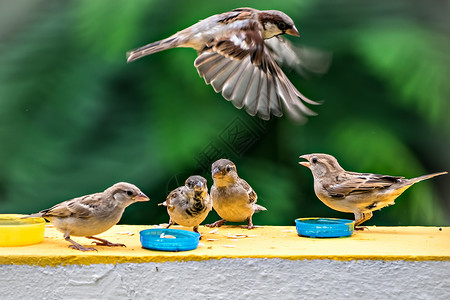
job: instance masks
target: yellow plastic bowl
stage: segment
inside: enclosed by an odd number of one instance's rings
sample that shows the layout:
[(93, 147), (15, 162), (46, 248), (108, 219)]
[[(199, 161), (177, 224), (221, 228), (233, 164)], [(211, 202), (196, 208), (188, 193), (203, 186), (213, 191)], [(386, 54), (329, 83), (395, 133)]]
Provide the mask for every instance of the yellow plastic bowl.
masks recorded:
[(42, 218), (34, 218), (20, 219), (27, 215), (13, 214), (0, 214), (0, 246), (5, 247), (22, 246), (35, 244), (43, 242), (44, 236), (45, 227), (46, 221)]

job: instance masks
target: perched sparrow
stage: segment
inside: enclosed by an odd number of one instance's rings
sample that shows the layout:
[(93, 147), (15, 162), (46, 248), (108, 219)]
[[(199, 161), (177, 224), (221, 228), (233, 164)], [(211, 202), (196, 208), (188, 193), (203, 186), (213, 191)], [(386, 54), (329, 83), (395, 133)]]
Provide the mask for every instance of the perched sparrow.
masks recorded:
[(206, 226), (211, 227), (221, 227), (226, 221), (237, 222), (247, 222), (247, 226), (242, 226), (249, 229), (255, 228), (252, 222), (252, 216), (255, 212), (268, 210), (264, 207), (256, 204), (257, 199), (257, 195), (255, 192), (247, 182), (238, 176), (235, 164), (229, 160), (225, 159), (220, 159), (213, 163), (212, 168), (212, 175), (214, 182), (213, 186), (211, 188), (211, 197), (213, 201), (213, 207), (222, 219)]
[(372, 217), (372, 211), (378, 210), (384, 207), (395, 204), (394, 200), (408, 188), (417, 182), (440, 175), (447, 174), (447, 172), (443, 172), (431, 174), (409, 179), (403, 177), (365, 173), (361, 173), (351, 172), (344, 170), (333, 156), (326, 154), (311, 154), (299, 156), (306, 160), (298, 163), (309, 168), (313, 174), (314, 180), (314, 189), (317, 196), (325, 205), (337, 211), (354, 213), (355, 217), (355, 225), (359, 225)]
[(201, 176), (191, 176), (185, 181), (185, 185), (177, 188), (169, 193), (169, 194), (164, 202), (159, 204), (167, 207), (167, 211), (170, 217), (168, 228), (175, 223), (187, 227), (193, 226), (193, 230), (198, 233), (198, 227), (205, 219), (212, 208), (212, 202), (208, 193), (207, 180)]
[(283, 115), (283, 110), (289, 114), (292, 119), (299, 121), (303, 119), (305, 115), (316, 115), (302, 101), (312, 104), (320, 104), (307, 98), (297, 90), (280, 68), (276, 63), (301, 63), (291, 45), (279, 35), (286, 34), (294, 36), (300, 36), (291, 18), (282, 12), (274, 10), (261, 11), (251, 8), (239, 8), (228, 12), (211, 16), (165, 39), (147, 45), (127, 53), (127, 61), (131, 62), (144, 56), (168, 49), (179, 47), (193, 48), (199, 53), (194, 63), (200, 76), (204, 78), (207, 84), (211, 84), (216, 92), (222, 91), (223, 97), (234, 104), (240, 110), (243, 106), (251, 116), (257, 115), (264, 120), (268, 120), (271, 114), (279, 117)]
[(122, 244), (111, 243), (104, 239), (99, 238), (92, 236), (102, 233), (118, 223), (126, 207), (135, 202), (146, 201), (150, 199), (144, 194), (134, 185), (129, 183), (121, 182), (115, 184), (102, 192), (88, 195), (72, 199), (58, 204), (50, 208), (31, 215), (26, 217), (41, 217), (50, 221), (58, 231), (62, 232), (66, 241), (73, 243), (68, 247), (83, 251), (98, 251), (90, 247), (86, 248), (72, 240), (69, 236), (80, 236), (100, 241), (92, 243), (102, 246), (126, 246)]

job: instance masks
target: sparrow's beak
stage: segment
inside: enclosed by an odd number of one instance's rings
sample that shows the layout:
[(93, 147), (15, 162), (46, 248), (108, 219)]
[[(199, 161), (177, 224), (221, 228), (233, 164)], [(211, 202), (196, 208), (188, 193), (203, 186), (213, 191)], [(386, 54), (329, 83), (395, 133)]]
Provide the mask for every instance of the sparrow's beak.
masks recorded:
[(308, 160), (309, 160), (309, 155), (303, 155), (298, 158), (302, 158), (308, 161), (304, 161), (298, 163), (304, 166), (309, 168), (310, 166), (310, 164)]
[(146, 194), (141, 193), (139, 194), (132, 199), (136, 202), (143, 202), (148, 201), (151, 199), (145, 195)]
[(294, 25), (293, 27), (287, 30), (286, 29), (286, 34), (288, 34), (294, 36), (299, 37), (300, 35), (298, 31)]
[(203, 183), (201, 181), (197, 182), (197, 184), (195, 185), (195, 189), (200, 190), (204, 189), (203, 188)]
[(212, 173), (212, 177), (215, 178), (216, 177), (216, 173), (217, 175), (220, 171), (218, 167), (217, 167), (213, 169)]

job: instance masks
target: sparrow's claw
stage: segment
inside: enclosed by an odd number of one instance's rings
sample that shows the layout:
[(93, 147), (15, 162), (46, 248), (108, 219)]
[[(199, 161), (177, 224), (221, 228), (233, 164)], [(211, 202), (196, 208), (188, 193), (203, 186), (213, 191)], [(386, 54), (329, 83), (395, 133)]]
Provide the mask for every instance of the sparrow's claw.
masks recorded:
[(353, 229), (355, 230), (361, 231), (365, 230), (369, 230), (368, 227), (364, 226), (358, 226)]
[(108, 241), (107, 242), (103, 242), (93, 241), (92, 244), (94, 244), (98, 246), (102, 246), (115, 247), (126, 247), (126, 245), (125, 244), (117, 243), (112, 243)]
[(93, 241), (92, 243), (98, 246), (119, 247), (118, 246), (122, 247), (126, 247), (126, 245), (119, 243), (112, 243), (104, 239), (99, 238), (91, 236), (86, 237), (92, 239), (98, 240), (97, 241)]
[(252, 218), (251, 217), (247, 219), (247, 225), (241, 225), (241, 228), (245, 228), (251, 230), (249, 229), (254, 229), (255, 227), (252, 222)]
[(252, 224), (250, 225), (242, 225), (239, 227), (246, 229), (250, 229), (248, 230), (253, 229), (256, 227)]
[(87, 247), (87, 248), (76, 242), (71, 239), (70, 240), (70, 236), (66, 236), (65, 239), (67, 241), (73, 244), (68, 247), (77, 250), (84, 251), (82, 252), (89, 251), (99, 251), (96, 249), (91, 247)]
[(219, 220), (211, 224), (206, 224), (205, 226), (213, 228), (211, 227), (220, 227), (226, 223), (226, 220), (222, 220), (224, 219), (220, 220)]

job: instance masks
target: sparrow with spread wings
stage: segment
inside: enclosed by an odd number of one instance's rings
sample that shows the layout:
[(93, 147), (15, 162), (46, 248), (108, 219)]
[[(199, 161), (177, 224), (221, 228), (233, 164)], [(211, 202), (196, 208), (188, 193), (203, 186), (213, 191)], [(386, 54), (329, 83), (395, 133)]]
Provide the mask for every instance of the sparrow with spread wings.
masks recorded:
[(291, 18), (282, 12), (274, 10), (261, 11), (251, 8), (239, 8), (228, 12), (211, 16), (165, 39), (147, 45), (127, 53), (127, 61), (131, 62), (144, 56), (165, 50), (178, 47), (194, 48), (198, 53), (194, 65), (207, 84), (211, 84), (216, 92), (222, 92), (223, 97), (234, 104), (238, 109), (245, 108), (248, 113), (253, 116), (258, 115), (261, 119), (268, 120), (272, 114), (280, 118), (285, 112), (295, 121), (303, 121), (306, 115), (316, 114), (304, 104), (320, 104), (307, 98), (294, 87), (277, 63), (286, 63), (292, 65), (304, 64), (305, 68), (315, 72), (312, 67), (308, 67), (300, 59), (291, 44), (280, 36), (284, 34), (300, 36)]

